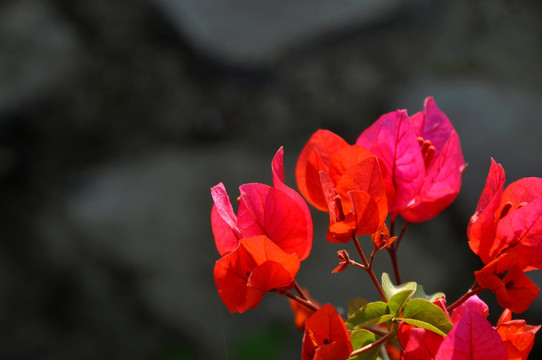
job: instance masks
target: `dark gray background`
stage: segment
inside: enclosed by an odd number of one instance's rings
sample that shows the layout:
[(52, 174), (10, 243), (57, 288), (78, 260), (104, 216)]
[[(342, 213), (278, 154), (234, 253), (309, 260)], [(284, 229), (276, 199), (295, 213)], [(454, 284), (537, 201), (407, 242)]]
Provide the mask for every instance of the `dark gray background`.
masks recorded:
[[(318, 128), (328, 128), (353, 143), (362, 130), (384, 113), (404, 107), (412, 114), (422, 109), (424, 98), (431, 95), (457, 128), (468, 165), (461, 194), (452, 206), (432, 221), (410, 227), (399, 252), (404, 279), (422, 282), (428, 292), (445, 291), (452, 302), (470, 286), (481, 263), (468, 249), (465, 229), (483, 186), (492, 156), (505, 167), (508, 183), (521, 177), (541, 175), (542, 4), (538, 1), (320, 0), (140, 0), (128, 1), (10, 0), (0, 4), (0, 319), (0, 358), (13, 359), (298, 359), (302, 334), (295, 332), (286, 300), (270, 293), (256, 310), (232, 316), (218, 299), (212, 278), (213, 263), (218, 259), (209, 225), (210, 187), (222, 180), (235, 200), (238, 185), (249, 182), (271, 183), (270, 162), (278, 147), (285, 146), (286, 181), (294, 187), (295, 160), (306, 140)], [(315, 236), (312, 254), (303, 264), (297, 279), (317, 300), (345, 308), (348, 299), (357, 296), (378, 299), (366, 275), (353, 269), (331, 276), (340, 246), (325, 243), (327, 214), (314, 212)], [(541, 298), (523, 316), (532, 324), (542, 323)], [(490, 292), (482, 297), (490, 303), (492, 323), (501, 311)], [(390, 271), (386, 253), (377, 258), (377, 272)], [(540, 340), (530, 358), (539, 358), (542, 348)], [(542, 276), (534, 271), (530, 276), (541, 287)]]

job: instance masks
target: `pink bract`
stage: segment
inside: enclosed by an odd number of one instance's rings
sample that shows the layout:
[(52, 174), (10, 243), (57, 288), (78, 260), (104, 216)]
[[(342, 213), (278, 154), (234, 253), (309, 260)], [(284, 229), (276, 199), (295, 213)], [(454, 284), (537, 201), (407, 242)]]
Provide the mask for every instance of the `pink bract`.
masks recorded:
[(432, 97), (425, 100), (424, 111), (416, 114), (409, 118), (405, 110), (398, 110), (382, 116), (359, 136), (356, 143), (364, 147), (376, 155), (385, 169), (385, 180), (389, 211), (395, 216), (399, 214), (408, 222), (421, 222), (431, 219), (452, 203), (458, 195), (461, 185), (461, 175), (465, 166), (458, 136), (446, 115), (439, 110)]

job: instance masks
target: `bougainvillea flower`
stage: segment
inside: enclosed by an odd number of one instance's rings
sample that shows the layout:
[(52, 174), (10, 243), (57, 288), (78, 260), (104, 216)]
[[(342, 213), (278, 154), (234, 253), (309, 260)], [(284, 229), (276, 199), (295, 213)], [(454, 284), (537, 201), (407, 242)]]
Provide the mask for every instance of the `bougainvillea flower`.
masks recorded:
[(504, 344), (498, 332), (494, 329), (486, 318), (488, 314), (488, 309), (486, 304), (474, 295), (454, 310), (451, 316), (454, 326), (442, 342), (434, 358), (436, 360), (507, 360), (507, 352)]
[(485, 186), (474, 214), (470, 220), (467, 232), (470, 247), (481, 259), (486, 266), (475, 273), (478, 284), (493, 291), (496, 295), (500, 305), (509, 309), (514, 312), (524, 312), (538, 295), (539, 289), (523, 272), (542, 268), (542, 178), (523, 178), (511, 184), (504, 190), (505, 176), (503, 168), (492, 159), (490, 169)]
[(320, 171), (320, 179), (330, 218), (330, 225), (328, 229), (327, 238), (329, 242), (349, 242), (354, 234), (356, 236), (375, 233), (383, 224), (387, 215), (387, 206), (382, 178), (376, 157), (370, 156), (347, 169), (338, 180), (336, 188), (328, 173)]
[(332, 305), (326, 304), (318, 310), (305, 321), (305, 330), (302, 348), (302, 360), (344, 360), (348, 359), (353, 349), (351, 343), (349, 335), (343, 320)]
[(347, 142), (337, 135), (327, 130), (317, 130), (311, 137), (303, 149), (298, 159), (296, 167), (296, 178), (299, 191), (308, 202), (316, 208), (322, 211), (327, 211), (327, 204), (321, 189), (320, 176), (320, 171), (324, 171), (329, 172), (329, 169), (332, 155), (343, 149), (347, 148), (350, 146)]
[(288, 254), (265, 236), (256, 236), (240, 240), (239, 244), (234, 250), (217, 261), (214, 268), (214, 277), (219, 295), (230, 312), (242, 312), (257, 307), (264, 295), (272, 290), (290, 287), (299, 268), (300, 262), (297, 256), (293, 254)]
[(517, 260), (517, 254), (513, 253), (505, 253), (485, 266), (480, 270), (475, 272), (476, 281), (481, 287), (489, 289), (496, 295), (499, 305), (516, 313), (520, 313), (528, 309), (530, 305), (537, 297), (539, 293), (539, 289), (524, 273), (518, 265)]
[(299, 189), (308, 201), (318, 209), (329, 212), (330, 218), (330, 225), (328, 229), (327, 239), (331, 242), (349, 242), (354, 235), (372, 234), (377, 231), (383, 224), (387, 215), (387, 201), (381, 171), (376, 157), (361, 146), (349, 145), (337, 135), (325, 130), (318, 130), (310, 139), (302, 151), (297, 163), (296, 174)]
[(383, 171), (389, 208), (392, 217), (399, 214), (409, 222), (421, 222), (431, 219), (453, 202), (458, 195), (461, 185), (461, 175), (465, 166), (458, 136), (446, 115), (439, 110), (432, 98), (427, 98), (422, 112), (409, 117), (405, 110), (398, 110), (382, 116), (359, 136), (356, 143), (374, 153), (380, 161)]
[(517, 265), (524, 271), (542, 269), (542, 178), (523, 178), (511, 184), (503, 191), (505, 178), (503, 168), (492, 159), (489, 173), (486, 183), (475, 212), (469, 223), (468, 232), (469, 244), (471, 248), (481, 259), (485, 265), (504, 253), (517, 253)]
[(310, 253), (312, 242), (312, 221), (308, 207), (299, 194), (284, 184), (283, 175), (283, 152), (281, 147), (274, 158), (272, 164), (274, 187), (257, 183), (245, 184), (240, 187), (239, 208), (236, 216), (224, 186), (221, 182), (210, 190), (214, 203), (211, 213), (211, 223), (217, 249), (222, 256), (235, 250), (241, 239), (261, 235), (265, 235), (287, 253), (296, 255), (300, 260), (304, 260)]
[(512, 320), (511, 316), (511, 312), (509, 309), (505, 309), (502, 314), (498, 322), (496, 329), (504, 343), (508, 354), (508, 360), (526, 360), (534, 344), (535, 333), (540, 329), (540, 325), (536, 326), (527, 325), (525, 320)]

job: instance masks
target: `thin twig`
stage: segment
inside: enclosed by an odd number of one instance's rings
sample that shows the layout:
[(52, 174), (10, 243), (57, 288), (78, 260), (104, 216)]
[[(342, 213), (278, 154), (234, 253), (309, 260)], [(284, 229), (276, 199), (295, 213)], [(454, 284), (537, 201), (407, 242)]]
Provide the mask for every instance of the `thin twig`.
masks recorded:
[(305, 300), (298, 296), (286, 291), (282, 289), (274, 291), (280, 295), (286, 296), (296, 301), (306, 307), (314, 311), (317, 311), (320, 307), (311, 302), (307, 300)]
[[(393, 267), (395, 277), (397, 285), (399, 285), (402, 283), (400, 273), (397, 256), (397, 251), (399, 244), (405, 233), (410, 223), (407, 220), (403, 226), (397, 238), (391, 246), (387, 248), (388, 252), (390, 256)], [(390, 226), (394, 226), (394, 222), (390, 222)], [(392, 236), (394, 235), (389, 235)]]
[(362, 249), (356, 236), (354, 234), (353, 239), (353, 241), (358, 252), (361, 258), (362, 262), (364, 266), (364, 270), (366, 270), (375, 286), (381, 297), (384, 302), (387, 302), (387, 298), (374, 272), (367, 259)]
[(466, 301), (466, 300), (472, 296), (477, 294), (486, 289), (481, 287), (480, 287), (476, 281), (474, 283), (468, 291), (456, 301), (446, 309), (450, 312)]
[(299, 285), (296, 280), (293, 281), (294, 287), (296, 291), (302, 299), (307, 300), (305, 301), (310, 301), (308, 297), (303, 290)]
[(401, 278), (398, 264), (397, 255), (397, 248), (393, 247), (394, 243), (393, 245), (387, 248), (392, 264), (397, 285), (401, 285)]

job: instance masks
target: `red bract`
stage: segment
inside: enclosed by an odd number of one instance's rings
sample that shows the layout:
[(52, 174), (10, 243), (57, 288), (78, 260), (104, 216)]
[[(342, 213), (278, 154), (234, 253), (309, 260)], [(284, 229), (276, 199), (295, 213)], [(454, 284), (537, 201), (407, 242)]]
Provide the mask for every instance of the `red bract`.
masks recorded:
[(347, 360), (353, 349), (350, 340), (345, 324), (343, 320), (332, 305), (328, 304), (323, 306), (305, 321), (305, 330), (302, 349), (302, 360)]
[(274, 243), (265, 236), (257, 236), (240, 240), (239, 244), (234, 250), (217, 261), (214, 268), (214, 277), (219, 295), (230, 312), (242, 312), (257, 307), (265, 293), (272, 290), (290, 287), (299, 268), (300, 262), (297, 256), (293, 254), (288, 254), (283, 251)]
[(398, 213), (409, 222), (421, 222), (431, 219), (452, 203), (457, 196), (461, 186), (461, 175), (465, 166), (458, 136), (446, 115), (439, 110), (432, 98), (426, 98), (424, 110), (409, 118), (405, 110), (399, 110), (383, 115), (370, 127), (363, 132), (357, 140), (357, 144), (363, 146), (377, 156), (384, 170), (386, 191), (390, 213), (395, 217)]
[(310, 253), (312, 242), (312, 221), (308, 207), (299, 194), (284, 184), (283, 175), (283, 152), (282, 147), (273, 158), (272, 167), (274, 187), (256, 183), (242, 185), (240, 189), (239, 208), (236, 216), (224, 186), (221, 182), (210, 190), (214, 203), (211, 213), (211, 222), (216, 245), (219, 252), (223, 256), (233, 251), (238, 246), (240, 239), (261, 235), (265, 235), (287, 253), (296, 255), (300, 260), (304, 260)]
[(522, 312), (526, 310), (539, 293), (539, 288), (522, 272), (542, 268), (542, 178), (525, 178), (512, 183), (503, 191), (505, 179), (503, 167), (492, 160), (486, 183), (475, 212), (470, 221), (467, 232), (471, 249), (478, 255), (486, 266), (475, 273), (478, 284), (493, 291), (496, 295), (500, 305), (509, 308), (514, 312)]
[(330, 242), (349, 242), (354, 235), (372, 234), (377, 231), (383, 224), (387, 215), (387, 203), (384, 185), (378, 161), (374, 155), (362, 147), (355, 145), (349, 145), (337, 135), (325, 130), (319, 130), (311, 137), (301, 153), (296, 168), (296, 177), (300, 191), (312, 205), (321, 210), (329, 212), (330, 222), (327, 238)]
[(498, 333), (486, 319), (488, 312), (487, 305), (476, 296), (473, 296), (466, 301), (454, 310), (451, 316), (454, 326), (442, 342), (434, 359), (437, 360), (507, 360), (507, 352), (505, 346)]
[(504, 343), (508, 354), (508, 360), (526, 360), (534, 344), (535, 333), (540, 329), (540, 326), (532, 326), (526, 324), (525, 320), (512, 320), (510, 310), (505, 309), (499, 320), (496, 329)]
[(539, 294), (539, 288), (526, 276), (517, 263), (517, 255), (513, 253), (507, 253), (500, 256), (475, 273), (476, 281), (481, 287), (489, 289), (495, 294), (499, 303), (502, 307), (507, 308), (516, 313), (520, 313), (526, 310)]
[(482, 260), (486, 264), (495, 259), (502, 253), (516, 253), (518, 265), (524, 271), (542, 269), (542, 178), (523, 178), (511, 184), (503, 191), (504, 185), (504, 169), (492, 159), (490, 171), (482, 194), (475, 212), (470, 221), (468, 229), (469, 244), (471, 248)]

